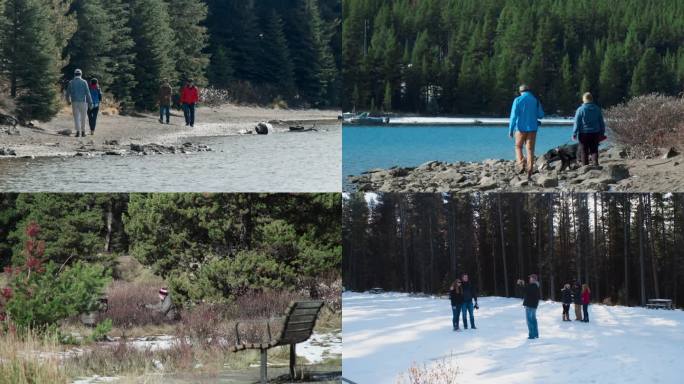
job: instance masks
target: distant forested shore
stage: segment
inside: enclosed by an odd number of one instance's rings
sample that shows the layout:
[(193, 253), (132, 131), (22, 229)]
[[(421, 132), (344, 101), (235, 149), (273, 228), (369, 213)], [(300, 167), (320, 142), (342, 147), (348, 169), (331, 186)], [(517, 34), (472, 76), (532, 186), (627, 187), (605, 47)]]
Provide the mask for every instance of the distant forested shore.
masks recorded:
[(678, 0), (649, 1), (633, 0), (534, 0), (497, 1), (443, 0), (380, 0), (376, 1), (348, 0), (343, 3), (343, 44), (344, 108), (437, 114), (484, 115), (502, 115), (508, 112), (518, 84), (527, 82), (540, 97), (547, 113), (567, 115), (575, 110), (582, 92), (591, 91), (602, 106), (612, 106), (636, 96), (657, 92), (676, 96), (684, 90), (684, 3)]

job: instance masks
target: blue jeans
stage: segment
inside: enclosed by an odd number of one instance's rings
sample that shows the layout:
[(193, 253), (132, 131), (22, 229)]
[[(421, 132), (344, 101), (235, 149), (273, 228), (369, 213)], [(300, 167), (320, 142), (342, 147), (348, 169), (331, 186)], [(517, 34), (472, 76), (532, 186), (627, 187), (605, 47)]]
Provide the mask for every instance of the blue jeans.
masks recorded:
[(463, 320), (464, 328), (466, 329), (468, 328), (468, 324), (466, 316), (466, 313), (469, 312), (469, 313), (471, 328), (475, 328), (474, 322), (473, 303), (474, 302), (470, 301), (468, 302), (464, 302), (461, 307), (462, 311)]
[(195, 118), (195, 104), (183, 104), (184, 115), (185, 117), (186, 125), (194, 126)]
[(525, 307), (526, 311), (526, 317), (529, 334), (528, 338), (539, 338), (537, 319), (536, 318), (536, 308)]
[(452, 306), (452, 315), (453, 313), (452, 322), (454, 330), (459, 328), (459, 319), (461, 311), (462, 304), (458, 304), (460, 305)]
[(165, 119), (166, 123), (169, 123), (170, 119), (170, 106), (160, 106), (160, 121), (163, 121), (165, 116)]

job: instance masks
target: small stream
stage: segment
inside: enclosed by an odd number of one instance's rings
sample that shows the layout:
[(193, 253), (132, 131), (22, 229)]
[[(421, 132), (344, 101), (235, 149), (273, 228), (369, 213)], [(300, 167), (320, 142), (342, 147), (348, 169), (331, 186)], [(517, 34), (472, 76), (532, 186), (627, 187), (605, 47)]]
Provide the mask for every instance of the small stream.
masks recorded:
[(319, 127), (320, 132), (280, 133), (263, 136), (252, 135), (196, 138), (185, 140), (207, 145), (214, 151), (190, 154), (83, 158), (58, 158), (12, 159), (0, 161), (0, 192), (36, 192), (40, 191), (63, 192), (219, 192), (332, 192), (341, 190), (341, 129), (339, 125)]

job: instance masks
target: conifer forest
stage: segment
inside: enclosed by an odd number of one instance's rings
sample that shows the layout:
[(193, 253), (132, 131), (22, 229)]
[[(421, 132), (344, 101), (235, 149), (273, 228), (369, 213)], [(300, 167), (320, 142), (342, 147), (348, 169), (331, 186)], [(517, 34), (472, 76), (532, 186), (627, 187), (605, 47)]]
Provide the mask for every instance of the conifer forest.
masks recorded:
[(592, 194), (385, 194), (350, 194), (343, 200), (343, 276), (346, 289), (358, 291), (379, 287), (387, 291), (445, 293), (452, 282), (460, 273), (469, 273), (482, 295), (514, 297), (516, 281), (534, 273), (540, 276), (542, 296), (547, 299), (558, 299), (563, 284), (575, 280), (588, 283), (596, 300), (621, 305), (644, 305), (649, 298), (668, 297), (682, 307), (684, 291), (684, 262), (680, 251), (684, 245), (684, 194), (630, 194), (614, 193)]
[(589, 91), (593, 93), (597, 102), (604, 107), (616, 105), (633, 97), (656, 92), (675, 96), (684, 90), (684, 2), (677, 0), (650, 1), (634, 0), (482, 0), (345, 0), (343, 6), (344, 109), (461, 115), (504, 115), (510, 111), (510, 104), (520, 83), (527, 83), (540, 98), (548, 114), (569, 115), (581, 103), (580, 94)]

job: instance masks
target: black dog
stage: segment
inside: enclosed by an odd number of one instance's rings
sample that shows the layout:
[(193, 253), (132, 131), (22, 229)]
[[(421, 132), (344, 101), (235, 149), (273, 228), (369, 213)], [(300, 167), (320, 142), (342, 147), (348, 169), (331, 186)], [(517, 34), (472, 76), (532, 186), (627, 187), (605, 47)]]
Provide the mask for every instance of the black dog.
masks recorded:
[(566, 144), (550, 150), (543, 156), (546, 162), (546, 167), (548, 168), (552, 162), (560, 160), (562, 163), (560, 171), (562, 171), (569, 167), (570, 165), (578, 160), (578, 156), (579, 144)]

